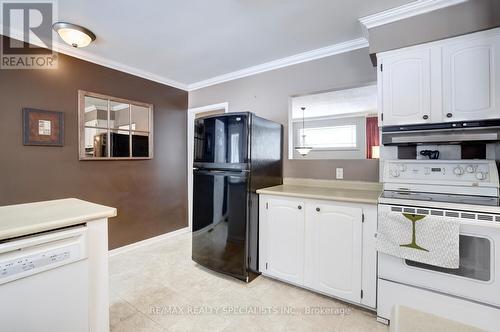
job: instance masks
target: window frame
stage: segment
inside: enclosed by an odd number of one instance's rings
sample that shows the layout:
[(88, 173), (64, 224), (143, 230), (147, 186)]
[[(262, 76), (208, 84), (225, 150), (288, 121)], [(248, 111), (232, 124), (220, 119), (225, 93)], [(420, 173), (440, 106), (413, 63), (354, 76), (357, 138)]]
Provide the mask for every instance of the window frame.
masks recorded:
[[(154, 158), (154, 134), (153, 130), (154, 126), (153, 109), (153, 104), (135, 101), (128, 99), (120, 98), (103, 94), (91, 92), (83, 90), (78, 90), (78, 134), (79, 156), (79, 160), (83, 161), (102, 160), (149, 160)], [(107, 111), (108, 117), (106, 128), (98, 126), (92, 128), (103, 130), (106, 130), (107, 136), (107, 140), (109, 143), (109, 136), (110, 132), (124, 130), (129, 131), (129, 157), (114, 157), (110, 156), (104, 157), (89, 157), (85, 155), (85, 97), (90, 97), (108, 100), (108, 107)], [(140, 130), (112, 128), (111, 129), (109, 121), (110, 115), (109, 104), (113, 102), (129, 104), (129, 117), (132, 118), (132, 105), (148, 108), (148, 131)], [(148, 157), (132, 157), (132, 132), (148, 133)], [(131, 126), (132, 122), (127, 125)]]
[[(297, 145), (300, 140), (300, 129), (302, 129), (302, 119), (297, 119), (292, 122), (290, 132), (293, 134), (291, 143), (293, 145), (290, 151), (292, 157), (288, 159), (299, 160), (361, 160), (367, 158), (362, 158), (366, 153), (366, 132), (364, 129), (366, 126), (366, 116), (363, 114), (357, 114), (354, 116), (306, 118), (305, 125), (306, 129), (350, 125), (356, 126), (356, 147), (320, 148), (313, 147), (313, 149), (305, 156), (300, 156), (296, 150), (293, 147)], [(309, 145), (306, 138), (306, 145)]]
[[(360, 151), (360, 146), (358, 140), (358, 123), (347, 123), (345, 124), (340, 124), (321, 126), (317, 126), (313, 127), (305, 128), (305, 131), (310, 130), (319, 130), (323, 129), (328, 128), (328, 129), (338, 127), (354, 127), (355, 146), (349, 146), (336, 147), (332, 146), (324, 147), (315, 147), (314, 144), (311, 144), (310, 141), (306, 142), (306, 145), (311, 147), (317, 151)], [(301, 131), (304, 129), (299, 127), (296, 131), (296, 135), (295, 139), (299, 142), (302, 135)]]

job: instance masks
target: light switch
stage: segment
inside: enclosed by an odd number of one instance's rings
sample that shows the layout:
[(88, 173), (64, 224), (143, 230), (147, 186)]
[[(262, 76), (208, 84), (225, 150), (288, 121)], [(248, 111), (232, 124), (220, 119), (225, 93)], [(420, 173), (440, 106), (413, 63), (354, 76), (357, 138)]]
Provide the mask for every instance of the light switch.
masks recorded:
[(336, 179), (343, 179), (344, 175), (343, 176), (344, 172), (343, 174), (343, 168), (336, 168)]

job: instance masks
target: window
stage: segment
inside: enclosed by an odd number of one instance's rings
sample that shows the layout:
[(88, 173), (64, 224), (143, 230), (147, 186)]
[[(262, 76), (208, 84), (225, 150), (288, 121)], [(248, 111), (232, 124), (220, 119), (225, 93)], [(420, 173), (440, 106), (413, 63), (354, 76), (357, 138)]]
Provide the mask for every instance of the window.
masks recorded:
[(294, 146), (301, 145), (312, 147), (312, 150), (304, 157), (300, 155), (294, 148), (293, 153), (294, 159), (363, 159), (366, 157), (365, 152), (366, 133), (365, 128), (366, 124), (366, 120), (364, 116), (357, 116), (355, 117), (343, 117), (339, 118), (331, 117), (306, 119), (304, 125), (301, 120), (292, 122), (292, 130)]
[(79, 148), (80, 160), (139, 159), (151, 159), (153, 155), (152, 143), (153, 135), (152, 130), (153, 126), (152, 119), (153, 109), (152, 105), (79, 90), (79, 133), (80, 137)]
[(356, 125), (346, 125), (323, 127), (310, 128), (300, 129), (299, 132), (300, 137), (305, 136), (307, 140), (306, 145), (316, 149), (353, 149), (357, 147), (356, 140)]
[[(289, 100), (289, 121), (288, 133), (289, 137), (288, 152), (289, 159), (359, 159), (376, 158), (378, 155), (376, 150), (379, 146), (379, 131), (377, 119), (377, 87), (376, 82), (341, 89), (291, 96)], [(305, 155), (300, 154), (297, 149), (303, 146), (313, 148)]]

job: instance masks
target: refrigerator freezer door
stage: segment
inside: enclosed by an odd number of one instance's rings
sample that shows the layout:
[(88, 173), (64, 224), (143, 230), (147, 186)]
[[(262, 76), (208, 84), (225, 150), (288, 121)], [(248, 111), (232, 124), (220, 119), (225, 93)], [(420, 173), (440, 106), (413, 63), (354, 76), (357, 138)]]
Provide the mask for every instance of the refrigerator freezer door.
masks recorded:
[(246, 279), (246, 239), (248, 192), (248, 176), (246, 172), (211, 171), (194, 171), (193, 202), (193, 236), (192, 259), (198, 263), (213, 270), (229, 274), (242, 279)]
[(237, 114), (205, 118), (195, 119), (194, 162), (194, 167), (200, 168), (223, 169), (246, 169), (249, 159), (248, 152), (248, 135), (249, 131), (248, 122), (249, 114)]

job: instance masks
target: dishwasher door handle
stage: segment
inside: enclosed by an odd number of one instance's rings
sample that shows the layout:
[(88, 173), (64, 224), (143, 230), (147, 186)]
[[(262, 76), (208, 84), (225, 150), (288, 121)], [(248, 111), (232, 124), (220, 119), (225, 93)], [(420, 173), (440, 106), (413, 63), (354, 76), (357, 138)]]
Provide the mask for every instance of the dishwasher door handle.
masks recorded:
[(88, 258), (87, 227), (83, 226), (82, 226), (29, 236), (24, 238), (13, 239), (7, 242), (0, 244), (0, 286), (6, 283), (12, 282), (19, 279), (74, 263)]
[(13, 239), (0, 244), (0, 255), (10, 252), (39, 246), (40, 247), (44, 247), (57, 242), (66, 242), (63, 240), (77, 241), (81, 238), (85, 237), (87, 230), (87, 226), (80, 226), (78, 227), (50, 232), (45, 234), (35, 235), (17, 239)]

